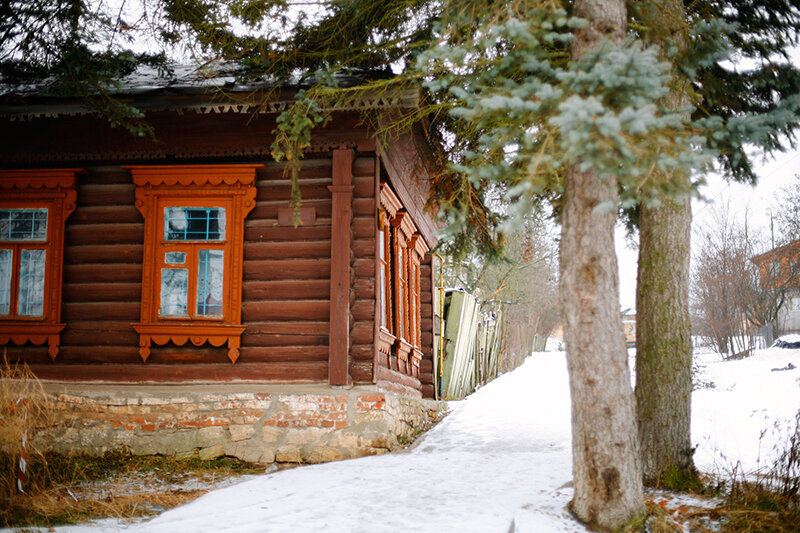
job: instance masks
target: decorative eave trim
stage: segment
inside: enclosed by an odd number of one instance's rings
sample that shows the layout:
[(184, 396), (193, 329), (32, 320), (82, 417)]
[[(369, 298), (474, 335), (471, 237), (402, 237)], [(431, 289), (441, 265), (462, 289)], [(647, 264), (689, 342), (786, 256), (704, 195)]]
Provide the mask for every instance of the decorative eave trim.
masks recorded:
[[(294, 100), (280, 100), (264, 102), (257, 102), (259, 93), (255, 92), (251, 95), (242, 95), (239, 102), (215, 102), (210, 100), (221, 99), (219, 95), (206, 95), (184, 98), (179, 101), (162, 97), (150, 97), (149, 102), (147, 96), (135, 97), (120, 97), (124, 102), (144, 110), (172, 110), (184, 112), (188, 111), (203, 114), (237, 113), (242, 114), (280, 114), (297, 102)], [(354, 99), (332, 104), (321, 103), (320, 107), (323, 111), (334, 112), (348, 112), (398, 108), (403, 109), (413, 109), (419, 106), (419, 91), (414, 89), (406, 89), (399, 91), (363, 95)], [(63, 116), (76, 116), (99, 115), (96, 111), (87, 108), (79, 102), (54, 104), (42, 103), (24, 106), (4, 105), (0, 106), (0, 117), (6, 117), (12, 121), (28, 121), (41, 118), (55, 118)]]
[(385, 209), (391, 218), (394, 218), (402, 207), (402, 204), (387, 183), (382, 183), (380, 187), (380, 206)]
[(408, 246), (410, 249), (414, 249), (420, 256), (424, 256), (429, 250), (428, 246), (421, 234), (422, 233), (417, 232), (409, 239)]

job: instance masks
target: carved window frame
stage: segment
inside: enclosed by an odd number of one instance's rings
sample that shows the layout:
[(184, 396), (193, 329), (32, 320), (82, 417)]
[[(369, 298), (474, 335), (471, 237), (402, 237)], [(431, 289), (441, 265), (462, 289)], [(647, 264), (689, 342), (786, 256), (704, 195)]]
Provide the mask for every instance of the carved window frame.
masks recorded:
[[(246, 327), (241, 322), (244, 233), (244, 219), (255, 206), (256, 188), (256, 171), (264, 165), (196, 165), (128, 166), (136, 186), (136, 206), (145, 220), (141, 314), (140, 322), (132, 325), (140, 336), (139, 355), (146, 362), (151, 352), (151, 343), (162, 345), (171, 342), (179, 346), (191, 341), (196, 347), (208, 342), (215, 348), (227, 343), (229, 360), (234, 364), (239, 357), (240, 339)], [(185, 251), (192, 254), (201, 249), (224, 250), (222, 315), (206, 316), (190, 312), (185, 316), (160, 316), (161, 290), (161, 274), (169, 251)], [(164, 234), (165, 209), (170, 207), (225, 208), (225, 237), (223, 241), (168, 241)], [(192, 294), (197, 292), (197, 286), (189, 287), (188, 308), (194, 308)], [(195, 264), (192, 258), (187, 263), (190, 274)]]
[[(0, 316), (0, 344), (12, 343), (18, 345), (30, 342), (35, 345), (48, 344), (48, 353), (53, 360), (59, 353), (60, 335), (65, 326), (61, 321), (61, 304), (65, 222), (76, 208), (77, 193), (76, 189), (78, 173), (84, 173), (83, 169), (64, 168), (56, 169), (0, 170), (0, 209), (47, 209), (47, 234), (45, 240), (5, 240), (0, 243), (0, 248), (16, 250), (13, 254), (10, 306), (10, 315)], [(45, 250), (44, 294), (42, 314), (35, 316), (21, 316), (11, 311), (16, 307), (19, 289), (17, 267), (19, 263), (18, 257), (22, 249), (34, 249)]]
[[(384, 274), (378, 284), (376, 295), (379, 300), (378, 309), (385, 314), (379, 318), (378, 350), (389, 358), (391, 366), (397, 365), (398, 371), (415, 376), (419, 376), (419, 367), (422, 356), (421, 341), (421, 260), (428, 248), (410, 217), (395, 194), (391, 190), (387, 183), (383, 183), (380, 190), (378, 218), (378, 256), (379, 268)], [(390, 357), (396, 356), (396, 364)]]

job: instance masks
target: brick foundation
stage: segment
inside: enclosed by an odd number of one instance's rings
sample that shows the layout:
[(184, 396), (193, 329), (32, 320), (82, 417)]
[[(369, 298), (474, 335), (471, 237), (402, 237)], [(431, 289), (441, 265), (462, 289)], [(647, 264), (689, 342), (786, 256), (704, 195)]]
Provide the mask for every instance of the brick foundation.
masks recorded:
[(138, 455), (160, 454), (210, 459), (225, 455), (256, 463), (316, 463), (382, 453), (396, 449), (414, 436), (444, 408), (442, 403), (403, 396), (369, 387), (346, 389), (285, 387), (279, 391), (266, 390), (254, 392), (252, 386), (235, 385), (225, 387), (224, 391), (218, 386), (125, 386), (109, 387), (71, 384), (67, 391), (63, 385), (49, 383), (46, 387), (56, 400), (56, 408), (63, 412), (58, 425), (33, 436), (37, 448), (67, 453), (78, 452), (99, 455), (114, 450), (125, 450)]

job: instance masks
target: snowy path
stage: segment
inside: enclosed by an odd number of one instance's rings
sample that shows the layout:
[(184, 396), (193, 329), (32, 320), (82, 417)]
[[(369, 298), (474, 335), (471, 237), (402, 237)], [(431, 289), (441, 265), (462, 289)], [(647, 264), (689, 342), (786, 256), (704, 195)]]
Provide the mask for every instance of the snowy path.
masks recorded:
[(587, 530), (569, 516), (565, 508), (573, 492), (562, 487), (571, 480), (570, 409), (566, 365), (563, 353), (543, 353), (531, 355), (520, 369), (500, 377), (464, 401), (451, 404), (453, 412), (409, 452), (373, 457), (286, 470), (211, 493), (195, 501), (138, 526), (143, 531), (173, 533), (202, 531), (317, 532), (395, 532), (401, 530), (431, 532), (581, 532)]

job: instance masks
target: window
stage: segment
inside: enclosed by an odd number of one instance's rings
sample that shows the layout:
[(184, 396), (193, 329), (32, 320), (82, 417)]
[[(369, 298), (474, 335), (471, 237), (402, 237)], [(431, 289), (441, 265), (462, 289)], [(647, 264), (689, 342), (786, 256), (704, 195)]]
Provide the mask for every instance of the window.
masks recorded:
[(49, 355), (54, 359), (59, 352), (60, 334), (65, 325), (60, 322), (64, 227), (65, 220), (75, 210), (77, 195), (75, 189), (79, 169), (48, 169), (44, 170), (1, 170), (0, 176), (0, 344), (31, 342), (37, 345), (47, 342)]
[(145, 218), (145, 232), (141, 322), (133, 325), (140, 336), (140, 355), (145, 362), (150, 355), (152, 342), (161, 345), (171, 342), (180, 346), (189, 341), (198, 346), (207, 342), (217, 347), (227, 343), (229, 359), (235, 363), (239, 356), (240, 338), (245, 328), (241, 323), (241, 299), (244, 229), (244, 219), (255, 205), (255, 174), (260, 165), (219, 165), (211, 166), (185, 165), (187, 166), (129, 167), (136, 185), (137, 207)]
[(380, 321), (378, 344), (379, 351), (389, 357), (389, 365), (399, 371), (415, 376), (419, 376), (419, 365), (422, 357), (421, 338), (420, 261), (428, 249), (408, 214), (386, 183), (381, 186), (380, 199), (378, 242), (378, 294)]

